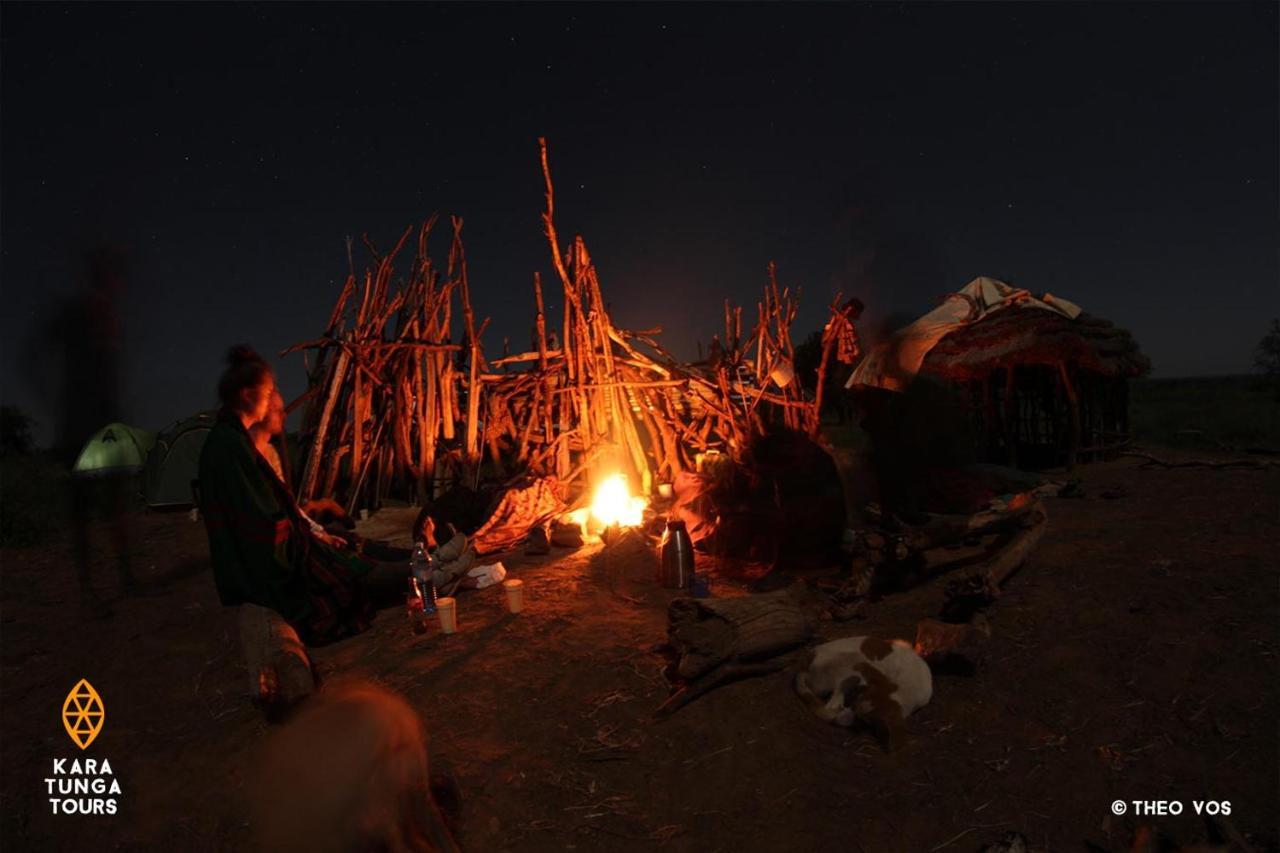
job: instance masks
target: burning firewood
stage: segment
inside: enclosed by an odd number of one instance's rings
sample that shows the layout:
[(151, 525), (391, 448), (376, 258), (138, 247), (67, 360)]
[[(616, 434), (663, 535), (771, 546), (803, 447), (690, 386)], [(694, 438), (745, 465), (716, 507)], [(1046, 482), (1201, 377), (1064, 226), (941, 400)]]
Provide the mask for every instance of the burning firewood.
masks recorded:
[[(415, 254), (405, 271), (395, 269), (413, 231), (408, 229), (385, 256), (366, 238), (373, 262), (362, 278), (347, 277), (322, 336), (284, 350), (319, 353), (309, 378), (302, 434), (309, 447), (297, 486), (299, 499), (340, 494), (347, 510), (378, 503), (394, 489), (424, 504), (448, 483), (477, 487), (483, 465), (503, 480), (521, 473), (555, 477), (575, 495), (612, 465), (647, 495), (656, 480), (671, 481), (692, 467), (696, 455), (717, 448), (737, 458), (752, 438), (773, 423), (811, 432), (817, 430), (819, 400), (807, 400), (794, 378), (794, 351), (790, 331), (799, 303), (771, 264), (754, 328), (744, 334), (743, 307), (725, 306), (724, 347), (715, 364), (682, 365), (656, 342), (658, 330), (628, 331), (612, 323), (597, 272), (581, 236), (562, 244), (555, 226), (554, 192), (546, 144), (539, 140), (546, 206), (542, 221), (564, 302), (560, 333), (548, 328), (542, 280), (534, 276), (533, 299), (535, 340), (532, 350), (487, 361), (482, 341), (487, 322), (474, 312), (460, 218), (454, 217), (447, 264), (441, 269), (427, 251), (435, 216), (418, 229)], [(858, 314), (837, 298), (823, 343), (822, 372), (835, 348), (842, 359), (857, 346), (851, 322)]]
[(833, 594), (837, 604), (832, 614), (838, 617), (858, 615), (849, 608), (889, 583), (917, 582), (965, 567), (977, 570), (966, 581), (951, 584), (946, 615), (952, 621), (967, 621), (967, 616), (957, 616), (962, 610), (970, 614), (999, 596), (1003, 584), (1021, 567), (1038, 544), (1047, 526), (1047, 510), (1033, 492), (1014, 497), (1003, 510), (988, 510), (969, 516), (930, 515), (924, 524), (911, 526), (895, 523), (892, 530), (866, 530), (856, 537), (850, 578)]

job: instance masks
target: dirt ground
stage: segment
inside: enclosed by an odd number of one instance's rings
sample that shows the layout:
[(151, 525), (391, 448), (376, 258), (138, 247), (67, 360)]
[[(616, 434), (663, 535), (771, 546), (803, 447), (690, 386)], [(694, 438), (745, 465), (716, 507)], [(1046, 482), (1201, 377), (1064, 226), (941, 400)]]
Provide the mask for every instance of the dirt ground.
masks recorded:
[[(1149, 470), (1126, 460), (1083, 468), (1085, 498), (1049, 500), (1050, 530), (990, 615), (993, 633), (968, 676), (937, 676), (933, 701), (908, 721), (909, 740), (900, 752), (885, 755), (870, 737), (824, 725), (802, 708), (785, 673), (723, 687), (660, 723), (650, 717), (667, 692), (652, 645), (664, 637), (667, 594), (626, 561), (590, 559), (599, 546), (543, 558), (509, 557), (507, 567), (526, 582), (528, 610), (507, 615), (496, 589), (461, 596), (459, 635), (413, 637), (401, 610), (384, 611), (368, 634), (315, 652), (323, 675), (355, 673), (379, 679), (407, 696), (427, 720), (434, 763), (451, 768), (464, 796), (458, 838), (470, 850), (614, 850), (974, 851), (1015, 829), (1041, 851), (1126, 850), (1137, 818), (1111, 816), (1113, 800), (1181, 800), (1185, 814), (1146, 820), (1181, 843), (1204, 836), (1192, 800), (1230, 800), (1231, 822), (1261, 850), (1277, 842), (1280, 583), (1280, 470)], [(139, 515), (140, 573), (161, 585), (159, 596), (116, 599), (114, 619), (79, 622), (68, 554), (61, 546), (4, 551), (0, 607), (3, 677), (3, 847), (7, 850), (235, 850), (248, 841), (242, 782), (269, 727), (246, 699), (233, 612), (218, 605), (208, 565), (204, 530), (184, 515)], [(118, 816), (54, 816), (45, 792), (53, 758), (107, 757), (123, 789)], [(912, 637), (916, 620), (939, 611), (943, 580), (875, 602), (864, 622), (819, 622), (821, 638), (868, 633)], [(63, 698), (82, 676), (98, 688), (106, 708), (106, 727), (83, 755), (69, 740), (59, 717)], [(750, 575), (707, 564), (716, 594), (739, 594)], [(115, 596), (109, 561), (103, 556), (99, 585)], [(810, 588), (815, 615), (822, 596)]]

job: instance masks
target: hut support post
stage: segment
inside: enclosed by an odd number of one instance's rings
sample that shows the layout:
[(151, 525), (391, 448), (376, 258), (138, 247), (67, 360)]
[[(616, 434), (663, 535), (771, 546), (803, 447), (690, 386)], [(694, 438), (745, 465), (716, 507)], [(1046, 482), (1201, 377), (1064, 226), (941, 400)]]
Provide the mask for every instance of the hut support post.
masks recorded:
[(1079, 398), (1074, 385), (1071, 379), (1069, 370), (1065, 361), (1058, 361), (1058, 367), (1059, 375), (1063, 390), (1068, 402), (1071, 423), (1067, 459), (1067, 467), (1069, 471), (1075, 467), (1078, 451), (1081, 446), (1081, 420)]
[(1005, 368), (1004, 409), (1004, 430), (1007, 444), (1006, 450), (1009, 467), (1017, 467), (1018, 422), (1017, 421), (1018, 409), (1016, 401), (1016, 368), (1011, 364)]

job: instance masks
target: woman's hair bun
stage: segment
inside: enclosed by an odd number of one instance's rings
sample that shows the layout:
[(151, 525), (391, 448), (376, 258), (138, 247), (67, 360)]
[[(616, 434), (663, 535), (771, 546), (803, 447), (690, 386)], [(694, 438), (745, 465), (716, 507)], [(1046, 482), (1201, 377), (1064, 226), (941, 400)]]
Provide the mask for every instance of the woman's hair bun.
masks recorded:
[(235, 411), (241, 404), (241, 392), (246, 388), (258, 385), (273, 373), (264, 358), (249, 346), (241, 344), (229, 348), (226, 357), (228, 364), (219, 382), (218, 393), (223, 406)]
[(255, 350), (248, 346), (241, 344), (232, 347), (229, 351), (227, 357), (228, 364), (233, 367), (254, 362), (265, 363), (265, 361)]

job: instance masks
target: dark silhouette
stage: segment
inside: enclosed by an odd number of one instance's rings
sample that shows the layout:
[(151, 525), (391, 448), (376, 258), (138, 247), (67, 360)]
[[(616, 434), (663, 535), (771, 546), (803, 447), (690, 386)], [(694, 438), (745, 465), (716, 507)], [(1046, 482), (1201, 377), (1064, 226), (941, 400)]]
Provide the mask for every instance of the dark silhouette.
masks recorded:
[(973, 443), (968, 420), (962, 403), (949, 388), (928, 378), (917, 377), (903, 393), (876, 388), (859, 388), (853, 395), (854, 403), (860, 413), (860, 423), (870, 440), (870, 459), (884, 514), (908, 523), (920, 523), (924, 512), (957, 511), (948, 503), (955, 498), (947, 492), (955, 472), (974, 463)]
[(1268, 332), (1260, 341), (1255, 350), (1254, 368), (1270, 378), (1280, 379), (1280, 319), (1273, 319)]
[(24, 456), (30, 454), (34, 446), (34, 442), (31, 432), (33, 420), (16, 406), (0, 406), (0, 456)]
[[(86, 254), (83, 286), (59, 307), (33, 349), (39, 366), (56, 370), (53, 384), (36, 389), (40, 392), (57, 389), (54, 456), (72, 468), (81, 448), (97, 429), (121, 418), (120, 379), (123, 339), (119, 308), (125, 289), (128, 266), (124, 252), (114, 247), (101, 247)], [(77, 573), (81, 606), (88, 616), (110, 617), (110, 607), (93, 588), (91, 527), (95, 515), (106, 522), (112, 542), (120, 586), (125, 593), (136, 593), (139, 587), (130, 564), (131, 538), (129, 511), (136, 491), (134, 472), (109, 471), (87, 475), (73, 474), (69, 481), (67, 507), (72, 553)], [(38, 369), (29, 374), (38, 386), (43, 371)]]

